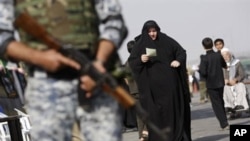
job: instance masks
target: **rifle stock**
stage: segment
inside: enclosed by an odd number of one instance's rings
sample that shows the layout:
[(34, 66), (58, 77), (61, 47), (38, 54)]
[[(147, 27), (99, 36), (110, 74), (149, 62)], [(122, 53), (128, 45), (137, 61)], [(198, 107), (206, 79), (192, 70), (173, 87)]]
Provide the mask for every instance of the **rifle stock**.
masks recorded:
[(45, 44), (50, 48), (52, 48), (56, 50), (59, 50), (61, 47), (61, 45), (57, 42), (55, 40), (52, 36), (49, 36), (49, 33), (36, 21), (28, 14), (26, 13), (20, 13), (17, 18), (15, 22), (15, 25), (23, 30), (30, 35), (31, 35)]
[(127, 108), (131, 107), (135, 105), (135, 102), (133, 98), (128, 94), (126, 90), (125, 90), (120, 86), (118, 86), (113, 89), (109, 86), (106, 84), (103, 85), (103, 90), (108, 93), (114, 97), (126, 108)]

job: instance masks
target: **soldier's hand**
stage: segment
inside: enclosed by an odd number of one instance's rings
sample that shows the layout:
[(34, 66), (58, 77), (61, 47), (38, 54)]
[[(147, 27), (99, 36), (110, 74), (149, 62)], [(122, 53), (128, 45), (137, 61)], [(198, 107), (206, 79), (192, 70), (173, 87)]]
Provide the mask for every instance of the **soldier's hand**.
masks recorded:
[(78, 63), (71, 59), (64, 56), (58, 52), (54, 50), (51, 49), (51, 50), (42, 51), (37, 53), (36, 56), (37, 54), (40, 58), (39, 60), (38, 58), (36, 64), (42, 67), (46, 70), (52, 72), (54, 72), (63, 67), (68, 66), (73, 68), (77, 70), (81, 69), (80, 68), (80, 65)]
[(91, 95), (92, 90), (96, 87), (96, 82), (87, 75), (85, 75), (81, 77), (80, 80), (80, 87), (87, 92), (86, 95), (87, 98), (91, 97), (92, 93)]
[[(88, 98), (92, 96), (92, 93), (91, 93), (96, 86), (96, 82), (88, 76), (86, 75), (85, 75), (81, 77), (80, 80), (80, 87), (87, 92), (86, 95), (87, 99)], [(106, 69), (104, 67), (102, 62), (96, 60), (96, 61), (93, 62), (94, 67), (101, 73), (105, 73), (106, 71)]]
[(106, 72), (106, 70), (104, 66), (103, 67), (103, 62), (99, 61), (100, 60), (95, 60), (93, 63), (94, 66), (99, 72), (104, 73)]
[(31, 64), (42, 67), (43, 68), (48, 71), (53, 72), (64, 66), (69, 66), (78, 70), (80, 69), (80, 65), (76, 62), (75, 61), (64, 56), (58, 52), (52, 49), (47, 50), (43, 51), (40, 51), (33, 48), (28, 47), (27, 45), (17, 41), (14, 41), (10, 42), (6, 50), (5, 56), (6, 54), (6, 56), (15, 60), (19, 60)]

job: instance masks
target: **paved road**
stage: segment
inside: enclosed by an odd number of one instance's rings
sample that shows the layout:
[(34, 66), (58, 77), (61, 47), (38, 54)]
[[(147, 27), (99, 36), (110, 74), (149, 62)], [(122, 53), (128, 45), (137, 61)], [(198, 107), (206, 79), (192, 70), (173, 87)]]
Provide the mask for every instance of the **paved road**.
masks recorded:
[[(229, 141), (229, 130), (221, 131), (220, 128), (219, 123), (215, 117), (215, 116), (211, 107), (211, 103), (200, 104), (199, 101), (199, 94), (194, 94), (194, 97), (192, 98), (191, 117), (192, 118), (191, 125), (191, 129), (192, 137), (193, 141)], [(250, 119), (249, 114), (245, 113), (243, 113), (242, 117), (233, 120), (229, 120), (229, 124), (240, 124), (246, 125), (244, 124), (250, 125)], [(137, 132), (128, 132), (123, 134), (123, 141), (139, 141)]]

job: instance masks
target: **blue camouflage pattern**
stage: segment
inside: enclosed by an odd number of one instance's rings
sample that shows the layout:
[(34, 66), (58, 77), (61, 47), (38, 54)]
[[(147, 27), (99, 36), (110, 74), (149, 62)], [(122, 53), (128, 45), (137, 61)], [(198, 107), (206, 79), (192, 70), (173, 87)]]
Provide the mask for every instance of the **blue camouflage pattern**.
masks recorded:
[(80, 126), (81, 132), (83, 136), (83, 141), (121, 141), (122, 139), (122, 127), (121, 116), (118, 103), (113, 99), (115, 98), (111, 97), (107, 94), (100, 91), (98, 92), (99, 96), (93, 98), (88, 108), (87, 109), (80, 107), (79, 107), (77, 111), (77, 115), (80, 120)]
[(67, 81), (59, 80), (44, 78), (37, 78), (33, 77), (28, 79), (28, 84), (26, 90), (25, 97), (26, 101), (25, 108), (30, 117), (32, 128), (30, 131), (32, 141), (70, 141), (71, 137), (71, 132), (73, 124), (76, 119), (76, 115), (75, 112), (78, 104), (77, 101), (77, 80), (71, 81)]
[(85, 108), (78, 106), (77, 99), (77, 87), (78, 81), (76, 80), (71, 81), (59, 80), (45, 78), (45, 75), (39, 75), (39, 77), (31, 77), (28, 79), (28, 83), (25, 94), (26, 102), (25, 108), (30, 116), (32, 125), (31, 134), (32, 141), (71, 141), (72, 133), (72, 128), (75, 121), (80, 121), (81, 133), (84, 137), (83, 141), (101, 141), (105, 140), (110, 141), (122, 141), (122, 126), (121, 117), (119, 109), (119, 105), (116, 100), (100, 90), (95, 91), (96, 96), (92, 98), (89, 107)]

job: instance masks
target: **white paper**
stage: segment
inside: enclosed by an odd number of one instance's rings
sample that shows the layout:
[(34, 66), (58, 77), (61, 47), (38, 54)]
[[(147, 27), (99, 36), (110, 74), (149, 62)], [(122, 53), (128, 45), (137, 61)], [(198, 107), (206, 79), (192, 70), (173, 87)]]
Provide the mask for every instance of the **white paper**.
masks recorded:
[(150, 57), (157, 56), (156, 49), (148, 48), (146, 48), (146, 55)]

